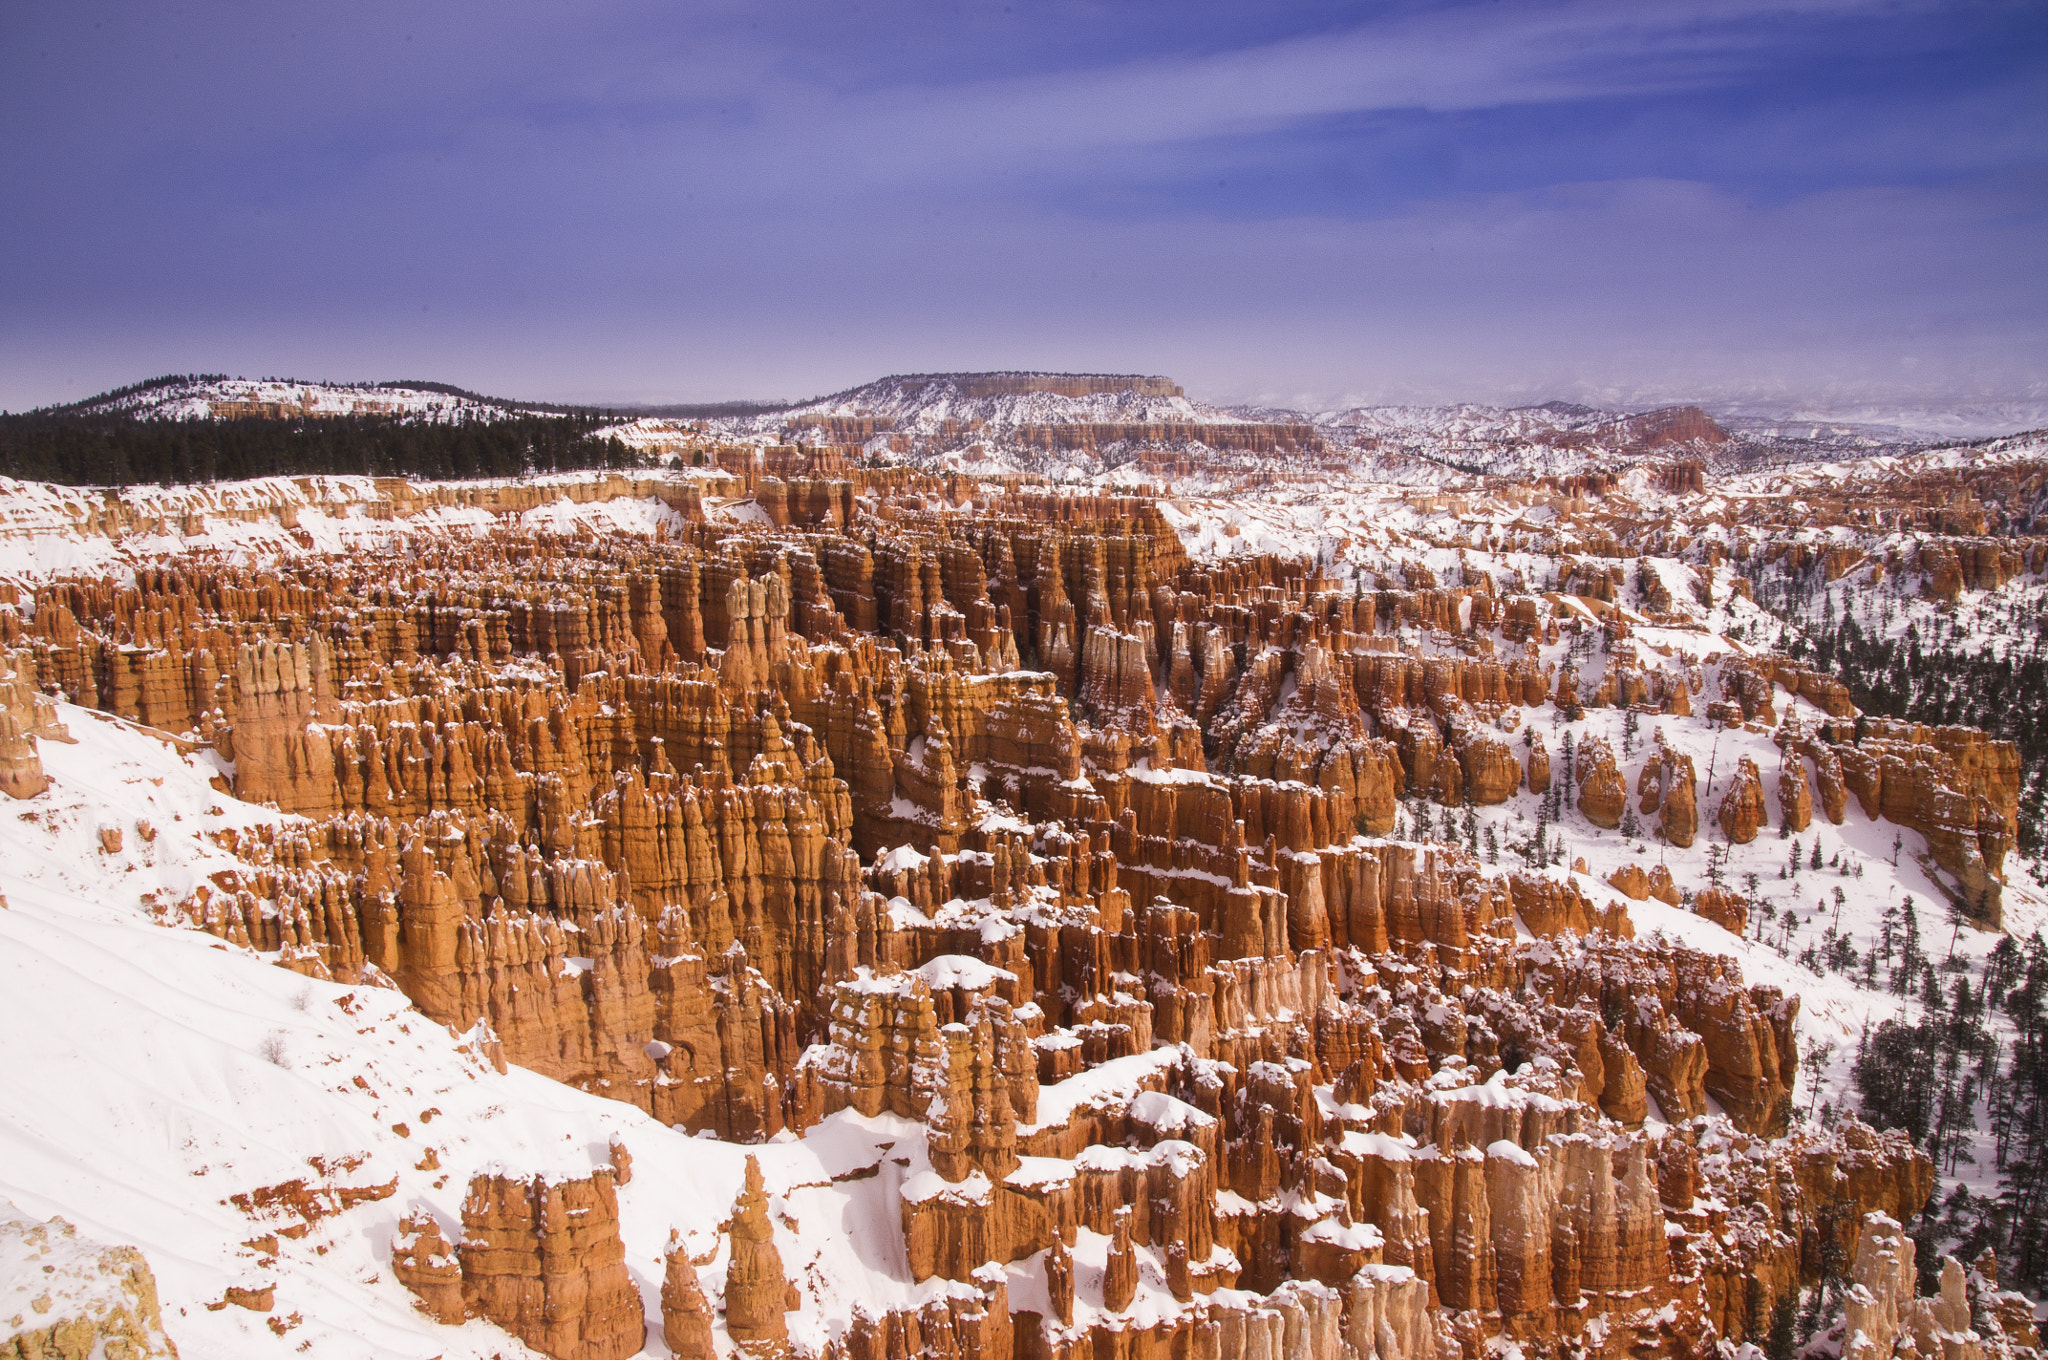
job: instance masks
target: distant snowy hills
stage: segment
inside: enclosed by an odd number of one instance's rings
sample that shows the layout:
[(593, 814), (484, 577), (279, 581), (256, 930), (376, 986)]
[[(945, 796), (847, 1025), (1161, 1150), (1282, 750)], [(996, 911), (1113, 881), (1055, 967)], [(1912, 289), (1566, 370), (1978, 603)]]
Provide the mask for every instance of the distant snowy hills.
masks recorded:
[(937, 451), (974, 442), (1006, 444), (1025, 431), (1052, 426), (1096, 426), (1120, 430), (1159, 426), (1170, 430), (1272, 423), (1192, 400), (1170, 378), (1136, 375), (999, 372), (897, 375), (782, 410), (712, 422), (717, 429), (739, 436), (790, 438), (854, 435), (858, 441), (893, 435), (898, 445), (908, 440)]
[(1822, 439), (1853, 439), (1930, 444), (1979, 440), (2048, 427), (2048, 395), (2008, 400), (1902, 401), (1777, 401), (1738, 400), (1712, 404), (1723, 424), (1731, 428), (1793, 438)]
[(342, 384), (275, 379), (246, 379), (210, 374), (154, 380), (111, 392), (62, 409), (62, 413), (80, 415), (126, 414), (139, 419), (171, 420), (361, 416), (395, 416), (435, 422), (499, 419), (530, 408), (435, 383)]
[(1488, 470), (1526, 470), (1526, 455), (1502, 461), (1499, 455), (1539, 450), (1535, 470), (1573, 471), (1603, 457), (1714, 451), (1729, 436), (1699, 407), (1680, 407), (1645, 413), (1620, 413), (1562, 404), (1511, 410), (1485, 406), (1353, 408), (1321, 412), (1209, 404), (1191, 398), (1169, 379), (1158, 376), (1011, 372), (899, 375), (791, 407), (707, 421), (706, 430), (737, 441), (857, 445), (870, 455), (975, 471), (1100, 476), (1131, 467), (1146, 476), (1161, 470), (1161, 460), (1139, 456), (1157, 450), (1182, 450), (1199, 461), (1211, 454), (1239, 471), (1247, 460), (1313, 466), (1335, 458), (1350, 466), (1383, 453)]
[[(899, 374), (813, 400), (784, 406), (654, 407), (620, 412), (634, 418), (612, 430), (630, 445), (653, 453), (705, 438), (727, 443), (852, 449), (867, 457), (937, 469), (1114, 482), (1242, 474), (1263, 467), (1296, 473), (1371, 465), (1400, 480), (1451, 473), (1515, 476), (1567, 475), (1649, 461), (1694, 460), (1731, 471), (1896, 454), (2048, 424), (2048, 403), (1868, 404), (1851, 409), (1792, 403), (1732, 402), (1623, 412), (1560, 401), (1516, 408), (1481, 404), (1356, 406), (1314, 411), (1201, 402), (1163, 375), (1014, 372)], [(152, 380), (44, 414), (184, 420), (378, 415), (432, 423), (489, 421), (568, 408), (496, 399), (433, 382), (346, 384), (202, 375)]]

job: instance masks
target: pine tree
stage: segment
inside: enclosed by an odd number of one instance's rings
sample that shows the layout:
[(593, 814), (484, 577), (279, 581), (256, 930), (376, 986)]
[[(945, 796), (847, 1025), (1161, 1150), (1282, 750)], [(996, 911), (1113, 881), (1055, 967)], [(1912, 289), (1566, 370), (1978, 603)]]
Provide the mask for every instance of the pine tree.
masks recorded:
[(1902, 996), (1906, 994), (1919, 970), (1921, 961), (1919, 925), (1914, 900), (1909, 894), (1903, 900), (1900, 917), (1901, 933), (1899, 952), (1899, 964), (1892, 972), (1891, 991)]
[(1776, 1301), (1771, 1310), (1768, 1335), (1763, 1348), (1767, 1360), (1795, 1360), (1798, 1349), (1795, 1309), (1791, 1297), (1782, 1297)]

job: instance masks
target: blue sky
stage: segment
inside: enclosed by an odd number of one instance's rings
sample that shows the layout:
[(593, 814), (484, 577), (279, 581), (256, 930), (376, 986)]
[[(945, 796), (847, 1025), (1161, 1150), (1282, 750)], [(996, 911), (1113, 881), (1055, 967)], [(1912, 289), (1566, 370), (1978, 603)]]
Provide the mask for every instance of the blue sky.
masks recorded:
[(428, 377), (515, 396), (612, 402), (812, 395), (892, 371), (1008, 367), (1168, 372), (1208, 399), (1317, 404), (1371, 400), (2048, 398), (2048, 4), (1850, 0), (1490, 0), (1453, 4), (830, 3), (106, 4), (0, 7), (0, 407), (18, 410), (170, 370), (344, 378)]

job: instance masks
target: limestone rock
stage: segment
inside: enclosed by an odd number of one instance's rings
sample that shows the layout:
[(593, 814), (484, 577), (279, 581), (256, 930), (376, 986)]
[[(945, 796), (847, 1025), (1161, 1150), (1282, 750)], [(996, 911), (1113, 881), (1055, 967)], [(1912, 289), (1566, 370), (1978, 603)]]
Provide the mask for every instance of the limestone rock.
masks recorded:
[(1137, 1262), (1131, 1234), (1131, 1208), (1125, 1206), (1117, 1209), (1113, 1217), (1111, 1240), (1103, 1282), (1103, 1307), (1111, 1312), (1121, 1312), (1128, 1308), (1134, 1295), (1137, 1282)]
[(1455, 744), (1463, 775), (1463, 790), (1471, 802), (1480, 806), (1492, 806), (1504, 802), (1520, 788), (1523, 772), (1510, 743), (1504, 735), (1476, 723), (1466, 722), (1455, 725)]
[(713, 1310), (702, 1290), (685, 1245), (673, 1232), (664, 1255), (665, 1274), (661, 1296), (664, 1342), (680, 1360), (712, 1360), (715, 1355), (713, 1336)]
[(464, 1238), (458, 1249), (467, 1312), (490, 1319), (554, 1360), (619, 1360), (638, 1353), (645, 1343), (645, 1324), (640, 1297), (625, 1264), (610, 1168), (599, 1167), (586, 1179), (525, 1178), (483, 1173), (474, 1177), (463, 1205)]
[(419, 1212), (403, 1218), (392, 1246), (392, 1267), (401, 1284), (417, 1296), (420, 1308), (441, 1323), (459, 1325), (465, 1318), (465, 1306), (462, 1271), (455, 1247), (447, 1240), (432, 1213)]
[(13, 1360), (116, 1360), (147, 1360), (152, 1357), (176, 1357), (179, 1352), (163, 1328), (154, 1275), (140, 1251), (131, 1246), (101, 1246), (82, 1237), (61, 1216), (44, 1222), (27, 1216), (8, 1201), (0, 1200), (0, 1331), (0, 1356)]
[(1577, 804), (1581, 812), (1597, 826), (1609, 829), (1618, 827), (1627, 802), (1627, 787), (1613, 756), (1612, 750), (1603, 738), (1589, 737), (1580, 748), (1578, 758), (1580, 790)]
[(1744, 898), (1731, 890), (1708, 888), (1703, 890), (1695, 897), (1695, 912), (1719, 925), (1731, 933), (1739, 936), (1744, 932), (1747, 922), (1747, 906)]
[(734, 1340), (744, 1342), (780, 1342), (787, 1338), (786, 1312), (790, 1306), (789, 1289), (767, 1211), (765, 1184), (755, 1157), (747, 1157), (744, 1185), (736, 1202), (731, 1231), (731, 1255), (727, 1270), (724, 1297), (725, 1329)]
[(1529, 749), (1527, 759), (1526, 786), (1533, 793), (1542, 794), (1548, 792), (1551, 786), (1551, 774), (1549, 758), (1542, 737), (1532, 731), (1529, 735)]
[(1736, 775), (1720, 805), (1718, 820), (1725, 836), (1732, 843), (1745, 844), (1754, 840), (1767, 819), (1767, 814), (1760, 774), (1754, 760), (1744, 755), (1739, 762)]
[(1697, 782), (1691, 757), (1670, 748), (1663, 740), (1660, 731), (1655, 752), (1647, 759), (1638, 779), (1637, 789), (1641, 799), (1640, 810), (1644, 813), (1657, 812), (1659, 816), (1658, 832), (1667, 843), (1683, 848), (1690, 847), (1697, 833), (1698, 817), (1696, 802)]
[[(1695, 745), (1694, 694), (1718, 722), (1779, 727), (1781, 812), (1843, 820), (1848, 798), (1924, 840), (1928, 870), (1990, 920), (2018, 817), (2018, 751), (1967, 728), (1920, 728), (1855, 714), (1838, 682), (1769, 656), (1694, 657), (1680, 627), (1632, 633), (1627, 561), (1678, 561), (1642, 593), (1675, 623), (1706, 603), (1721, 567), (1816, 566), (1808, 523), (1782, 533), (1762, 499), (1711, 532), (1626, 513), (1613, 473), (1421, 492), (1385, 562), (1344, 583), (1315, 561), (1246, 550), (1194, 562), (1153, 500), (909, 466), (858, 467), (806, 425), (808, 446), (719, 450), (688, 479), (334, 490), (396, 518), (467, 507), (497, 522), (458, 541), (426, 533), (252, 563), (200, 554), (141, 564), (120, 585), (81, 576), (1, 589), (0, 634), (18, 681), (0, 681), (0, 777), (54, 736), (43, 688), (220, 750), (239, 795), (306, 815), (239, 827), (220, 846), (236, 863), (161, 912), (310, 976), (397, 988), (469, 1051), (636, 1105), (662, 1124), (748, 1143), (800, 1132), (845, 1108), (912, 1128), (932, 1168), (901, 1180), (901, 1228), (917, 1306), (846, 1306), (826, 1289), (822, 1332), (787, 1323), (796, 1304), (757, 1167), (736, 1202), (725, 1279), (700, 1282), (679, 1240), (665, 1253), (661, 1320), (671, 1351), (710, 1360), (721, 1293), (731, 1341), (760, 1354), (815, 1336), (827, 1360), (1062, 1360), (1085, 1354), (1406, 1359), (1511, 1347), (1609, 1360), (1753, 1342), (1752, 1316), (1856, 1253), (1865, 1213), (1916, 1211), (1933, 1184), (1925, 1156), (1851, 1122), (1787, 1133), (1797, 999), (1746, 982), (1731, 961), (1635, 933), (1627, 903), (1684, 900), (1672, 868), (1567, 843), (1560, 864), (1601, 864), (1613, 893), (1553, 866), (1517, 872), (1453, 810), (1551, 789), (1544, 707), (1621, 706)], [(428, 1217), (406, 1219), (393, 1267), (436, 1317), (493, 1316), (551, 1354), (624, 1354), (638, 1313), (606, 1194), (633, 1171), (621, 1144), (592, 1180), (481, 1177), (453, 1252)], [(1605, 741), (1585, 742), (1569, 794), (1595, 827), (1634, 811), (1678, 849), (1698, 839), (1697, 773), (1678, 741), (1657, 740), (1631, 790)], [(2048, 547), (2011, 548), (1957, 482), (1927, 484), (1924, 504), (1886, 509), (1927, 546), (1927, 570), (1981, 583), (2048, 567)], [(543, 497), (659, 496), (684, 517), (656, 541), (533, 534), (517, 517)], [(1460, 500), (1544, 505), (1575, 543), (1555, 600), (1527, 579), (1525, 528), (1463, 515)], [(166, 492), (79, 493), (88, 532), (142, 533)], [(1763, 782), (1748, 765), (1718, 809), (1733, 840), (1766, 824)], [(1213, 472), (1212, 452), (1137, 446), (1136, 471), (1161, 479)], [(834, 415), (833, 437), (916, 453), (929, 435)], [(1402, 797), (1433, 800), (1430, 844), (1387, 842)], [(1854, 536), (1870, 508), (1828, 496), (1799, 513)], [(1668, 494), (1698, 492), (1709, 474), (1690, 460), (1646, 472)], [(753, 499), (768, 524), (707, 518), (707, 492)], [(1694, 909), (1739, 932), (1747, 903), (1707, 886)], [(1071, 1249), (1083, 1227), (1109, 1267), (1101, 1300)], [(1569, 633), (1601, 669), (1541, 661)], [(1834, 548), (1817, 559), (1860, 580), (1877, 564)], [(1488, 548), (1433, 539), (1487, 522)], [(1034, 448), (1109, 436), (1041, 428)], [(1012, 1316), (1012, 1278), (1035, 1300)]]
[(1785, 752), (1779, 776), (1778, 795), (1782, 825), (1795, 833), (1805, 832), (1811, 821), (1813, 804), (1811, 785), (1805, 774), (1803, 757), (1795, 750)]

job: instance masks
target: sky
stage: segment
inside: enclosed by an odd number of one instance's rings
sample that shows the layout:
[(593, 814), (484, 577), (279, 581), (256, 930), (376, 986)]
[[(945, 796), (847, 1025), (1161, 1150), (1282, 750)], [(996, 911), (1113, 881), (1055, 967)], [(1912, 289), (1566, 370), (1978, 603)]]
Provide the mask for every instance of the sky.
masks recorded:
[(811, 397), (893, 372), (1007, 368), (1168, 373), (1204, 400), (1315, 407), (1386, 401), (2048, 402), (2048, 6), (2037, 0), (1500, 0), (1329, 5), (1281, 1), (695, 4), (691, 0), (315, 4), (0, 0), (0, 410), (67, 401), (156, 374), (193, 371), (335, 380), (435, 379), (498, 395), (607, 403)]

